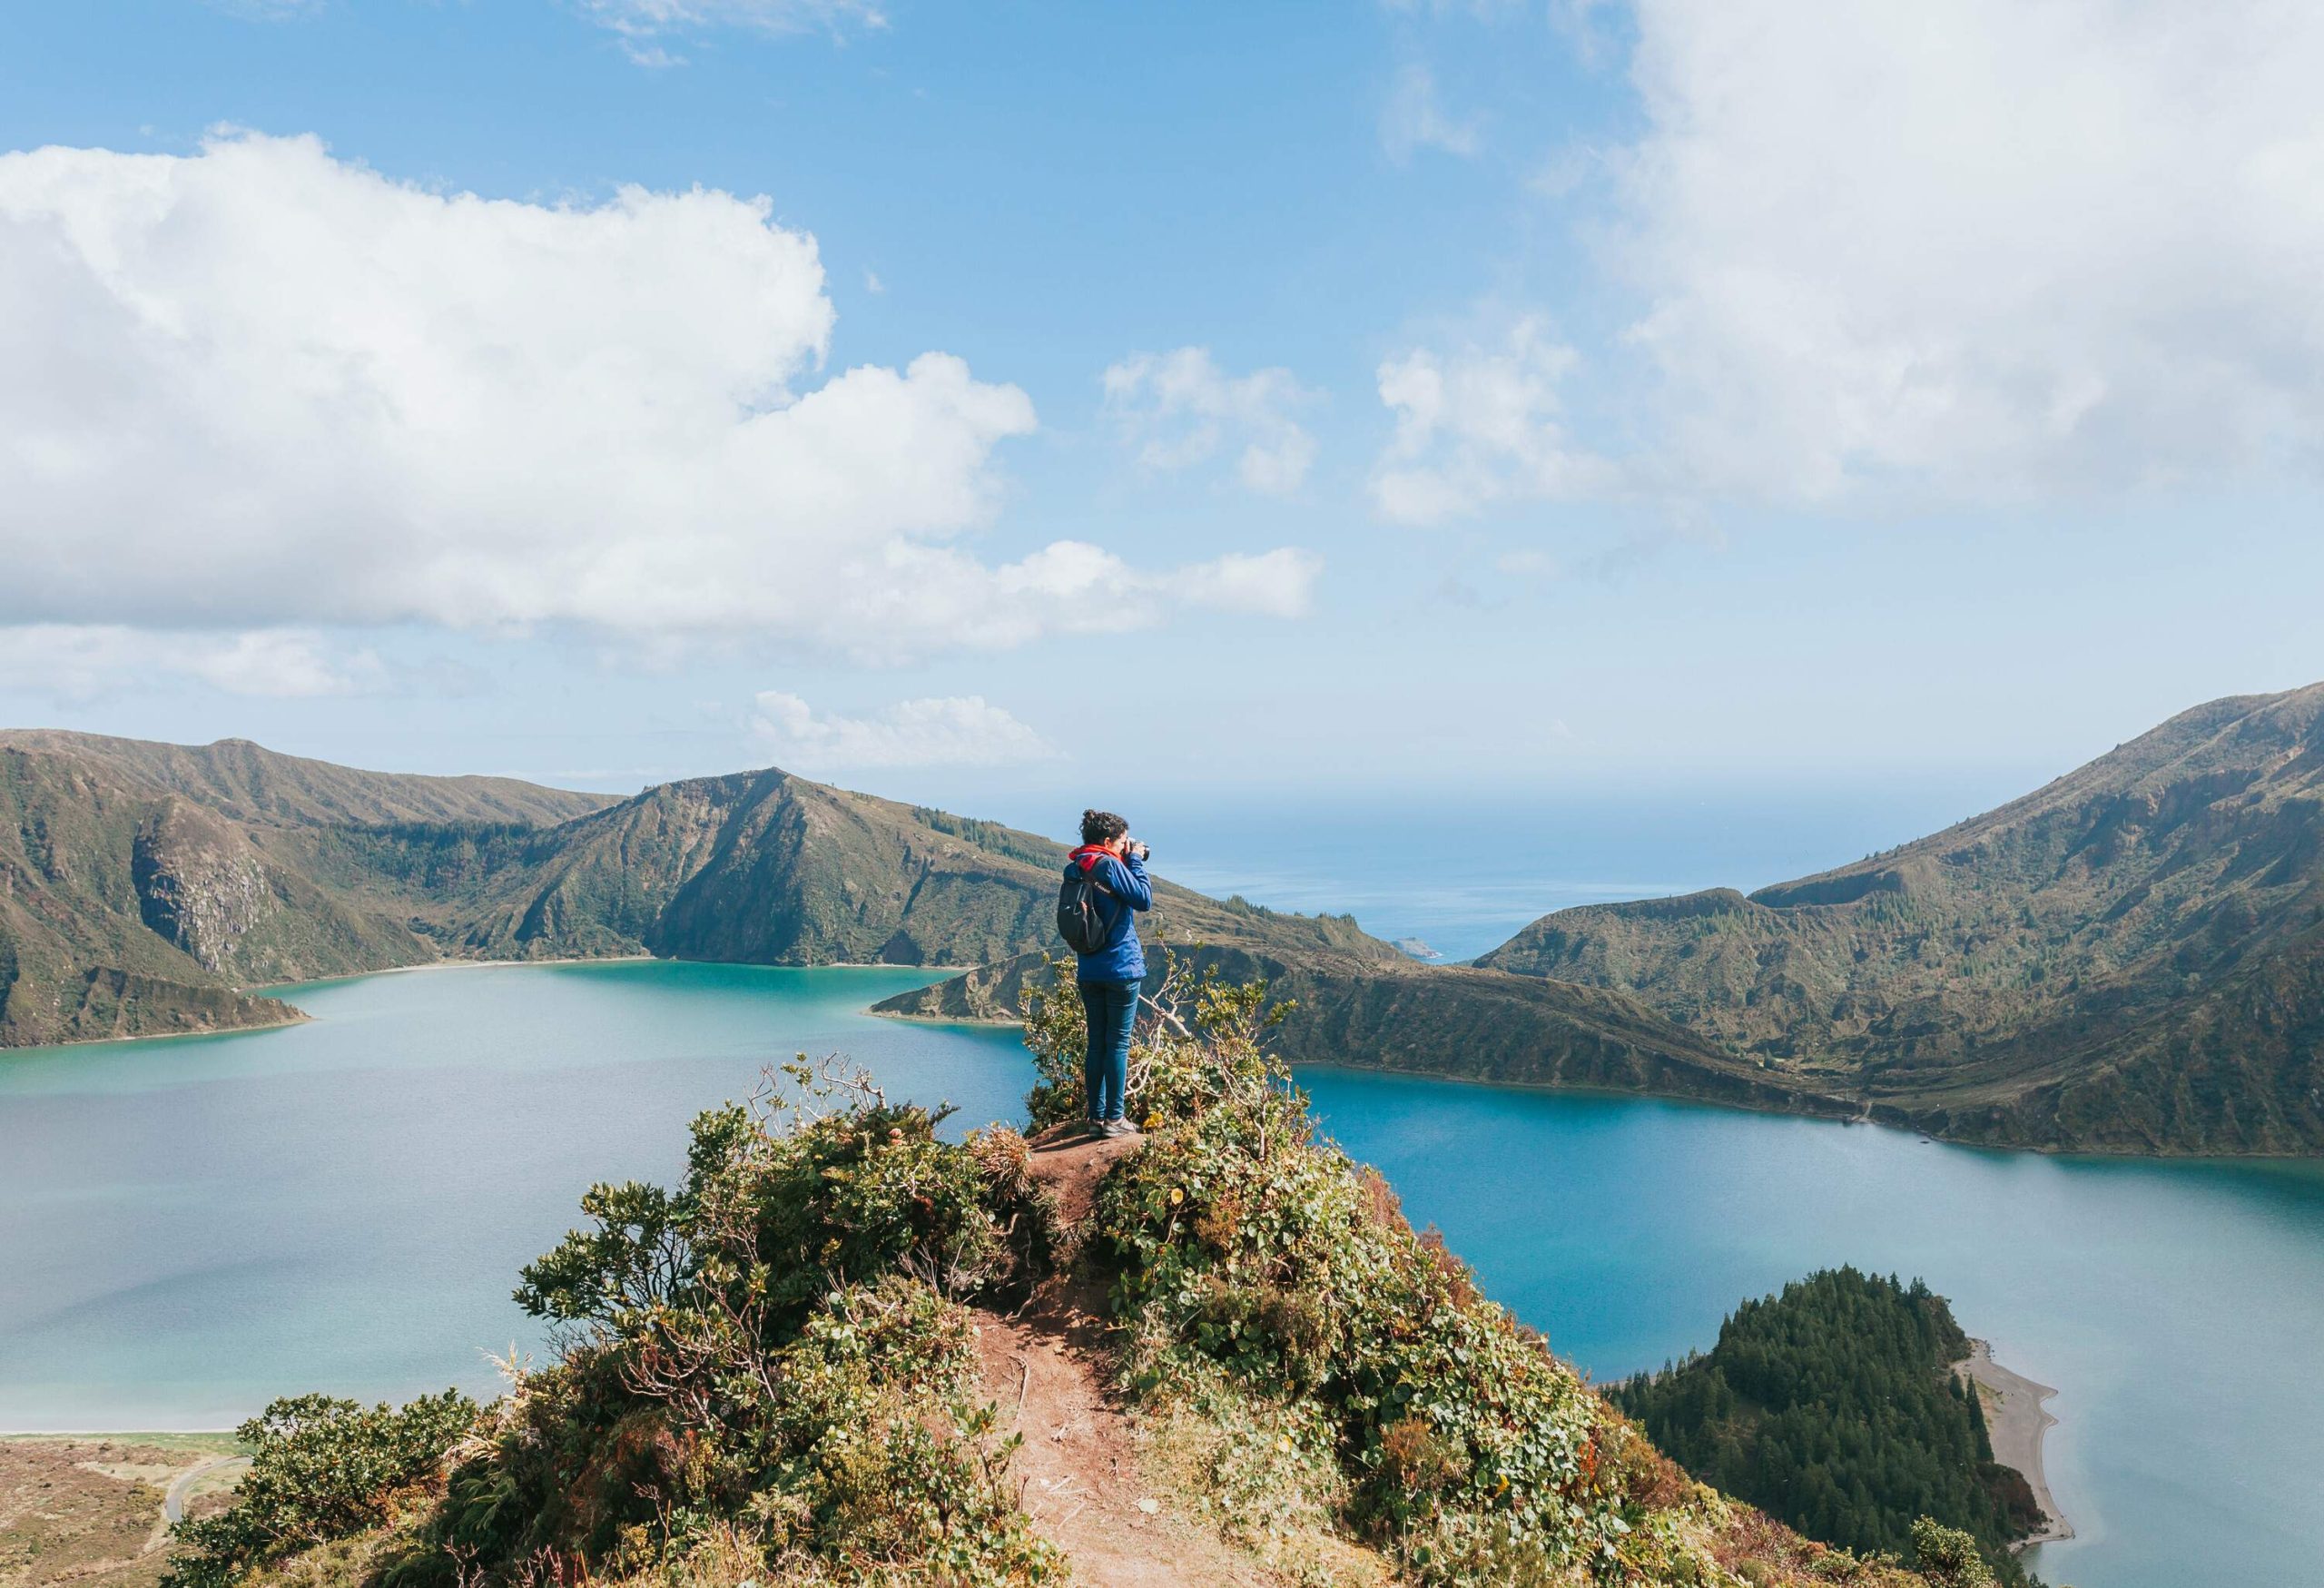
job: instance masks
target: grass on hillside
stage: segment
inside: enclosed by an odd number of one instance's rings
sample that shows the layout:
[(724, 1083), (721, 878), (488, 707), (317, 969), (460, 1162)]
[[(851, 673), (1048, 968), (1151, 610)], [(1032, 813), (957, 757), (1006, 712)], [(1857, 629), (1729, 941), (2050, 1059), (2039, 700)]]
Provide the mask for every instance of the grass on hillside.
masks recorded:
[(46, 1433), (0, 1434), (0, 1443), (109, 1444), (202, 1455), (250, 1455), (254, 1447), (230, 1430), (213, 1431)]

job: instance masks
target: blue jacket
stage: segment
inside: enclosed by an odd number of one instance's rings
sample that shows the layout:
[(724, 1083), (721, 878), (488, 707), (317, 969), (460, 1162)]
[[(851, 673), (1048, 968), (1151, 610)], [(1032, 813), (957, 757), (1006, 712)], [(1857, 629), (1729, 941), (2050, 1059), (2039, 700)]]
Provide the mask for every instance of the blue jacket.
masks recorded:
[(1110, 923), (1104, 948), (1097, 953), (1078, 955), (1077, 980), (1081, 982), (1111, 982), (1143, 981), (1146, 971), (1142, 945), (1135, 929), (1134, 913), (1151, 909), (1153, 894), (1142, 860), (1133, 856), (1124, 861), (1099, 847), (1086, 845), (1073, 852), (1064, 873), (1068, 879), (1094, 870), (1101, 891), (1100, 905)]

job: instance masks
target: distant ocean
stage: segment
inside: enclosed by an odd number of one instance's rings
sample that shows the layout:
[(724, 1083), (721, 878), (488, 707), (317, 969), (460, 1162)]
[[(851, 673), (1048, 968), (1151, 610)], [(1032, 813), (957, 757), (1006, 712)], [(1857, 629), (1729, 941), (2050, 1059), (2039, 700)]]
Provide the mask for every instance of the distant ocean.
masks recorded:
[(1540, 915), (1571, 905), (1668, 896), (1723, 885), (1748, 890), (1840, 865), (1942, 828), (2027, 790), (2035, 780), (1966, 776), (1808, 788), (1557, 795), (1531, 800), (1264, 798), (1213, 803), (1159, 796), (1128, 815), (1156, 849), (1155, 869), (1173, 881), (1220, 896), (1236, 893), (1276, 909), (1353, 913), (1366, 931), (1384, 938), (1418, 937), (1452, 961), (1485, 953)]

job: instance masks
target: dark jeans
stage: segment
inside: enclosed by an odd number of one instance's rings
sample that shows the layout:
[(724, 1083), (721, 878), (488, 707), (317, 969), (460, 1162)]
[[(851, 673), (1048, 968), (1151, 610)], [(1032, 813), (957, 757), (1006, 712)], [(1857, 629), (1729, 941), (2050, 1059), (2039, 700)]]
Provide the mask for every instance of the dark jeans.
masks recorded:
[(1118, 982), (1080, 982), (1078, 986), (1087, 1021), (1088, 1041), (1084, 1075), (1087, 1116), (1092, 1121), (1118, 1120), (1124, 1117), (1128, 1060), (1141, 981)]

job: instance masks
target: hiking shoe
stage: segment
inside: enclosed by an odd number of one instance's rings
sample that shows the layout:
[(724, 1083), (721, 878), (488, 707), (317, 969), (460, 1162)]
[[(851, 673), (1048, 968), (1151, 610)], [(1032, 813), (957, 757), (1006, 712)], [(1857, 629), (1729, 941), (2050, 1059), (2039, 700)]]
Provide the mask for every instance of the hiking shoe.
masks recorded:
[(1102, 1128), (1102, 1134), (1108, 1138), (1136, 1137), (1142, 1134), (1138, 1127), (1126, 1119), (1116, 1119), (1105, 1122)]

